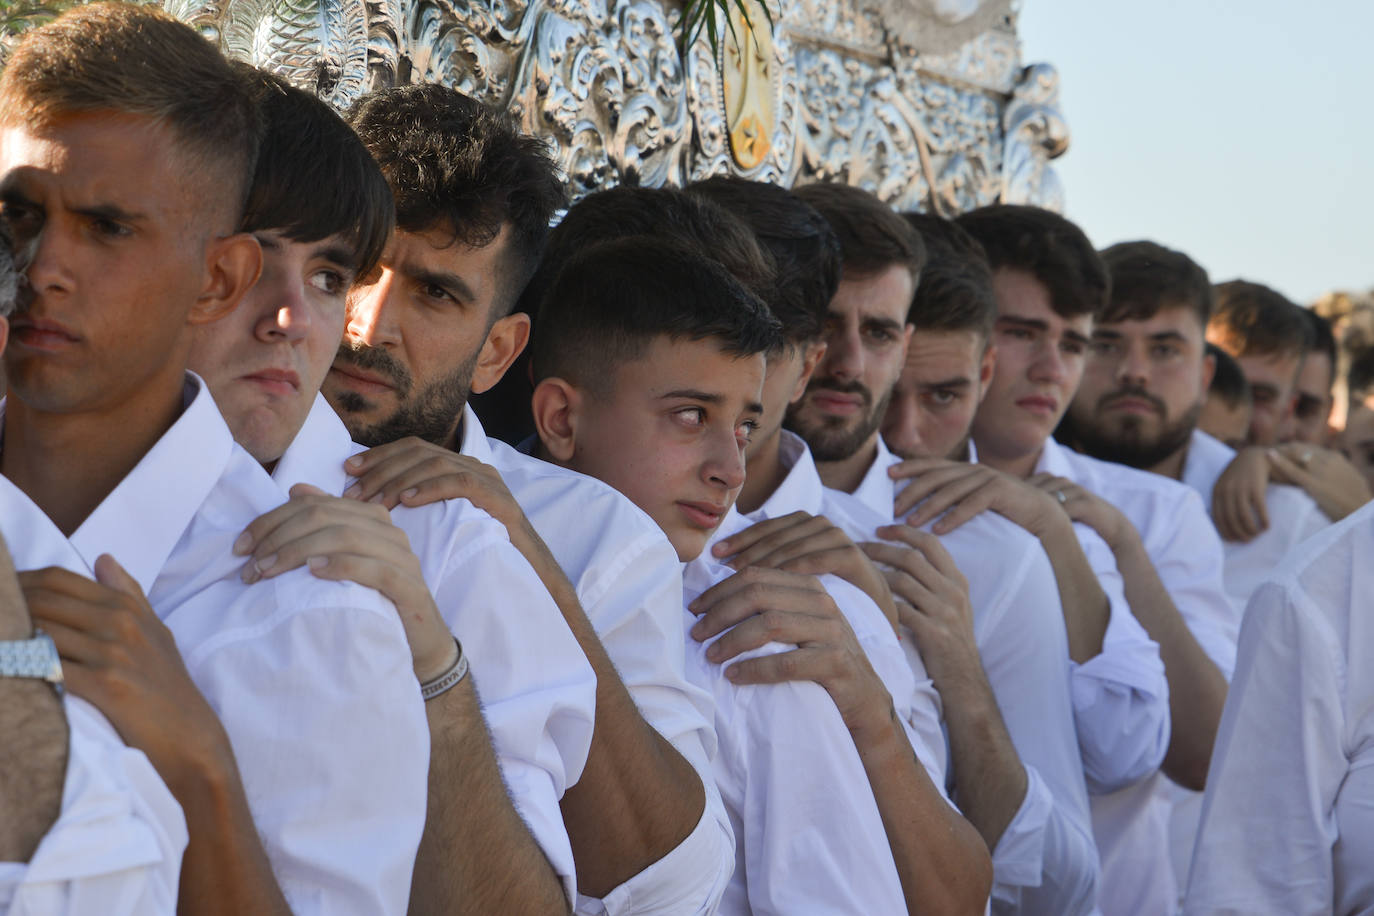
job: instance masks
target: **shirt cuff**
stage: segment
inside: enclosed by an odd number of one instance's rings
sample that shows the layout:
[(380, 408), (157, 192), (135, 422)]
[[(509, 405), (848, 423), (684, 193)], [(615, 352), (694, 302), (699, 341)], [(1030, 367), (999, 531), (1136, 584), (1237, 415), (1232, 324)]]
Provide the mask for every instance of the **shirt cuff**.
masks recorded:
[(735, 840), (720, 796), (713, 784), (707, 783), (705, 809), (692, 833), (664, 857), (614, 889), (602, 899), (579, 896), (575, 910), (579, 916), (688, 916), (714, 913), (735, 868)]
[(992, 894), (994, 900), (1014, 905), (1018, 901), (1020, 888), (1040, 886), (1043, 876), (1046, 826), (1053, 810), (1054, 800), (1047, 785), (1034, 767), (1023, 766), (1027, 779), (1027, 788), (1021, 805), (1012, 820), (1003, 832), (992, 854), (994, 880)]

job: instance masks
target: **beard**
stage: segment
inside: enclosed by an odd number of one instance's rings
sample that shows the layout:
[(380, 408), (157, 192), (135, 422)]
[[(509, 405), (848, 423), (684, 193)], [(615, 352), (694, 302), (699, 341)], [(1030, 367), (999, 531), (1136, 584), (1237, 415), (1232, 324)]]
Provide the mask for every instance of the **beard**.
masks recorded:
[(408, 369), (384, 349), (344, 340), (336, 356), (337, 362), (386, 376), (394, 386), (399, 404), (391, 416), (364, 426), (355, 415), (372, 409), (374, 405), (365, 397), (353, 391), (340, 391), (335, 398), (335, 405), (353, 440), (366, 447), (376, 447), (411, 435), (437, 445), (445, 445), (470, 395), (472, 378), (480, 351), (473, 354), (451, 373), (417, 390), (414, 379)]
[(1148, 471), (1187, 446), (1204, 405), (1200, 400), (1175, 419), (1170, 420), (1167, 409), (1161, 400), (1136, 389), (1122, 389), (1103, 396), (1094, 409), (1093, 416), (1100, 416), (1104, 405), (1111, 400), (1126, 396), (1146, 400), (1154, 404), (1160, 419), (1159, 427), (1152, 434), (1148, 432), (1143, 417), (1124, 415), (1114, 429), (1102, 422), (1076, 417), (1072, 407), (1065, 415), (1055, 433), (1055, 439), (1094, 458)]
[(789, 407), (785, 416), (784, 427), (799, 435), (807, 444), (815, 460), (819, 462), (841, 461), (852, 457), (879, 428), (891, 397), (891, 389), (875, 404), (872, 393), (858, 382), (843, 383), (828, 380), (821, 384), (813, 383), (807, 390), (827, 390), (845, 394), (857, 394), (862, 398), (865, 412), (856, 419), (826, 416), (814, 420), (803, 415), (805, 399)]

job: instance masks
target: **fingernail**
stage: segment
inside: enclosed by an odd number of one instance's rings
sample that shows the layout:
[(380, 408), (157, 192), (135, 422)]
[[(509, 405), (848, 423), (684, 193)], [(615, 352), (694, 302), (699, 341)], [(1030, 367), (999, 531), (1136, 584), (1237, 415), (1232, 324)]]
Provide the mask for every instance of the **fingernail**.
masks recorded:
[(361, 491), (361, 484), (355, 483), (345, 490), (342, 495), (346, 498), (356, 498)]
[(732, 681), (737, 681), (739, 678), (739, 673), (735, 667), (731, 667), (725, 671), (726, 677)]
[(418, 488), (413, 487), (401, 492), (401, 499), (410, 499), (415, 497), (418, 493)]
[(269, 571), (274, 565), (277, 558), (277, 554), (273, 554), (256, 561), (256, 569), (259, 574), (263, 574)]
[(700, 621), (692, 626), (689, 631), (691, 636), (698, 641), (703, 641), (704, 625), (704, 621)]
[(347, 466), (355, 468), (360, 467), (364, 461), (363, 456), (360, 454), (349, 458), (346, 462)]
[(714, 556), (721, 557), (728, 555), (730, 551), (728, 540), (721, 540), (711, 547), (711, 551)]
[(246, 584), (254, 584), (260, 577), (259, 573), (255, 565), (250, 563), (245, 565), (241, 571), (241, 579)]
[(376, 504), (384, 504), (384, 494), (380, 492), (369, 499), (368, 502)]
[(311, 570), (316, 570), (321, 569), (328, 565), (329, 559), (323, 556), (317, 556), (308, 558), (307, 563)]
[(233, 555), (244, 555), (248, 553), (253, 542), (252, 536), (245, 530), (236, 540), (232, 548)]

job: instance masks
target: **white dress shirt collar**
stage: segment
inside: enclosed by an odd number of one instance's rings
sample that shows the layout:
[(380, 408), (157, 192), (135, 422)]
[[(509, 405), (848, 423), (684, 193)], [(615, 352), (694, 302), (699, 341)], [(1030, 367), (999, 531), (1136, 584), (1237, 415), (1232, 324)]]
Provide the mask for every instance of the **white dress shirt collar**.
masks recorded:
[(893, 515), (893, 510), (898, 489), (895, 481), (887, 475), (887, 469), (902, 460), (890, 451), (880, 434), (877, 440), (877, 452), (873, 461), (859, 485), (852, 494), (862, 503), (881, 515), (890, 519)]
[(460, 454), (470, 457), (487, 464), (493, 464), (493, 449), (478, 418), (469, 403), (465, 404), (461, 421)]
[[(101, 554), (110, 553), (147, 593), (184, 533), (221, 476), (235, 446), (230, 433), (203, 381), (188, 371), (183, 390), (183, 411), (176, 421), (68, 539), (90, 568)], [(158, 500), (154, 506), (149, 504), (150, 494), (169, 493), (175, 498)], [(129, 538), (130, 519), (138, 519), (138, 538)], [(4, 402), (0, 402), (0, 423), (4, 415)], [(49, 527), (58, 531), (40, 512)]]
[(350, 479), (338, 457), (351, 455), (361, 450), (351, 439), (349, 432), (322, 394), (317, 394), (309, 414), (290, 445), (278, 461), (271, 475), (284, 492), (299, 483), (307, 483), (335, 495), (342, 494), (350, 484)]

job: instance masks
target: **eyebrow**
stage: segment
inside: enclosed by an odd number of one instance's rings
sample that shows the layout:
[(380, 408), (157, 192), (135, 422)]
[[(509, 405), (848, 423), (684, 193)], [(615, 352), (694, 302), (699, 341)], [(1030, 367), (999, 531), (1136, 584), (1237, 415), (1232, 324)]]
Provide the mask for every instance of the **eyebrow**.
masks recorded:
[(940, 381), (925, 383), (920, 383), (919, 387), (925, 390), (940, 388), (966, 388), (971, 385), (971, 381), (965, 377), (958, 377)]
[[(676, 389), (657, 396), (657, 400), (681, 399), (692, 400), (715, 406), (722, 404), (726, 400), (722, 394), (706, 392), (696, 389)], [(745, 412), (759, 414), (763, 413), (763, 404), (758, 401), (752, 401), (745, 404)]]
[(69, 211), (83, 216), (109, 220), (114, 222), (133, 223), (144, 222), (147, 218), (145, 214), (127, 210), (115, 204), (101, 204), (87, 207), (71, 207)]
[(1277, 397), (1278, 393), (1278, 388), (1273, 385), (1262, 383), (1251, 383), (1250, 387), (1253, 395), (1261, 393), (1271, 397)]
[(1090, 339), (1085, 335), (1075, 330), (1069, 329), (1065, 329), (1063, 336), (1068, 339), (1078, 343), (1085, 344), (1091, 343)]
[(316, 248), (311, 256), (323, 258), (341, 268), (351, 271), (356, 271), (358, 264), (358, 260), (354, 252), (345, 245), (338, 243), (333, 243)]
[(904, 325), (894, 320), (886, 318), (869, 316), (864, 316), (861, 321), (861, 324), (867, 327), (878, 327), (883, 329), (897, 331), (902, 329)]
[(996, 322), (998, 326), (1007, 326), (1007, 325), (1044, 332), (1048, 330), (1048, 323), (1042, 320), (1022, 318), (1011, 316), (998, 317)]
[(476, 303), (478, 298), (470, 285), (460, 276), (451, 272), (431, 270), (423, 267), (402, 265), (398, 272), (417, 283), (438, 286), (456, 294), (459, 299), (469, 303)]
[[(1177, 341), (1186, 343), (1186, 338), (1179, 332), (1170, 330), (1150, 334), (1147, 339), (1154, 342)], [(1094, 339), (1120, 340), (1123, 336), (1121, 332), (1105, 328), (1094, 328), (1093, 335)]]

